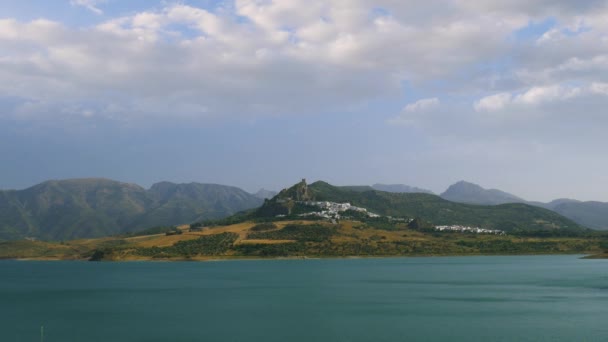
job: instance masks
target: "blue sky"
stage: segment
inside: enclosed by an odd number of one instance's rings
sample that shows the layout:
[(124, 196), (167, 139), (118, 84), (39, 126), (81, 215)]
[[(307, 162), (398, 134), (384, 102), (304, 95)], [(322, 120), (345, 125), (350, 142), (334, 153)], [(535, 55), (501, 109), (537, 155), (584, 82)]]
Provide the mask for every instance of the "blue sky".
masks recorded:
[(79, 177), (105, 177), (148, 186), (157, 181), (224, 183), (253, 191), (262, 187), (277, 190), (304, 178), (340, 184), (404, 183), (441, 192), (450, 184), (463, 179), (507, 191), (532, 200), (548, 200), (561, 197), (608, 201), (608, 160), (605, 156), (608, 95), (608, 11), (604, 1), (588, 1), (581, 5), (571, 1), (443, 0), (394, 2), (389, 0), (193, 1), (106, 0), (26, 1), (4, 0), (0, 8), (0, 189), (25, 188), (43, 180)]

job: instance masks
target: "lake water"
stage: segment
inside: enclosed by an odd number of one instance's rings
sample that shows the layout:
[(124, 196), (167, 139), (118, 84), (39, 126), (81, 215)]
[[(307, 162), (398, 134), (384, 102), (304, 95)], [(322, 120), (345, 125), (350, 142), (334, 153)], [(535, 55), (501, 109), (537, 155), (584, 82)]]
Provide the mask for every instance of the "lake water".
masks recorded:
[(434, 341), (608, 341), (608, 260), (582, 260), (575, 256), (514, 256), (510, 257), (461, 257), (307, 260), (230, 261), (218, 262), (137, 262), (115, 263), (0, 261), (0, 341), (40, 341), (40, 326), (44, 326), (44, 342), (200, 341)]

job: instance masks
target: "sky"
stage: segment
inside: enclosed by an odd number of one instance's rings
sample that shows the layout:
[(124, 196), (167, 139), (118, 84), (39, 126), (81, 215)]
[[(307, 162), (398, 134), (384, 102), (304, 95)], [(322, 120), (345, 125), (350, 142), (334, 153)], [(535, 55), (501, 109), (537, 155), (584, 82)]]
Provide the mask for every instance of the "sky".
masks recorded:
[(145, 0), (4, 0), (0, 2), (0, 189), (22, 189), (48, 179), (103, 177), (148, 186), (159, 181), (218, 183), (238, 186), (250, 192), (262, 188), (279, 190), (302, 179), (324, 180), (337, 185), (399, 183), (426, 188), (439, 193), (456, 181), (467, 180), (489, 188), (498, 188), (530, 200), (546, 201), (561, 197), (608, 201), (608, 111), (608, 1), (534, 0), (336, 0), (330, 1), (308, 0), (161, 1)]

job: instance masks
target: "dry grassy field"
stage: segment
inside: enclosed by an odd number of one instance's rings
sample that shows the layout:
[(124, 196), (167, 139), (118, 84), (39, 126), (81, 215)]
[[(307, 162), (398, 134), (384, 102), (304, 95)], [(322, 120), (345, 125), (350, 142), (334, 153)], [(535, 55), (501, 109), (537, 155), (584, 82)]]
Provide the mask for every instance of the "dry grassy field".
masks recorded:
[[(545, 252), (550, 253), (601, 252), (598, 246), (588, 239), (580, 238), (543, 238), (451, 233), (445, 234), (419, 231), (405, 228), (390, 230), (377, 228), (359, 221), (343, 221), (337, 224), (321, 221), (302, 221), (274, 221), (270, 228), (255, 232), (251, 229), (258, 223), (249, 222), (206, 228), (200, 231), (190, 232), (188, 225), (178, 227), (183, 233), (174, 235), (159, 234), (128, 237), (111, 237), (75, 240), (59, 243), (35, 241), (22, 241), (0, 242), (0, 258), (39, 259), (49, 260), (62, 259), (88, 259), (97, 251), (105, 251), (104, 260), (145, 260), (158, 258), (154, 251), (161, 253), (163, 259), (170, 259), (180, 260), (186, 258), (175, 251), (178, 245), (182, 248), (189, 243), (196, 244), (202, 239), (225, 236), (231, 239), (228, 249), (221, 253), (216, 252), (212, 255), (188, 251), (187, 260), (202, 260), (241, 257), (256, 255), (256, 248), (262, 251), (259, 256), (301, 256), (416, 255), (445, 255), (497, 253), (508, 254)], [(290, 228), (289, 235), (285, 235), (286, 227)], [(324, 233), (316, 237), (317, 232)]]

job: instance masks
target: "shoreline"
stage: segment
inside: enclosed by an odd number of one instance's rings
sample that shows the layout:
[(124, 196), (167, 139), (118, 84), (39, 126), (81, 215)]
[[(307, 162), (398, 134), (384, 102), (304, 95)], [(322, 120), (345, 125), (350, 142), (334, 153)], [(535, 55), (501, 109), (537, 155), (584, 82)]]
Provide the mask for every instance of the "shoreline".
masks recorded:
[(424, 255), (397, 255), (375, 256), (301, 256), (279, 257), (254, 257), (238, 256), (187, 258), (168, 258), (164, 259), (158, 258), (139, 258), (111, 260), (113, 259), (94, 261), (87, 259), (60, 258), (52, 257), (33, 258), (29, 257), (23, 258), (18, 257), (12, 258), (1, 258), (0, 261), (64, 261), (87, 262), (119, 263), (140, 262), (212, 262), (235, 261), (270, 261), (293, 260), (331, 260), (340, 259), (344, 260), (353, 259), (376, 259), (399, 258), (431, 258), (476, 257), (511, 256), (515, 257), (528, 256), (580, 256), (579, 259), (595, 260), (608, 259), (608, 255), (585, 253), (529, 253), (525, 254), (446, 254)]

